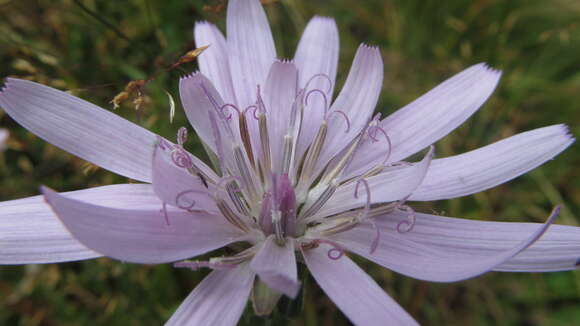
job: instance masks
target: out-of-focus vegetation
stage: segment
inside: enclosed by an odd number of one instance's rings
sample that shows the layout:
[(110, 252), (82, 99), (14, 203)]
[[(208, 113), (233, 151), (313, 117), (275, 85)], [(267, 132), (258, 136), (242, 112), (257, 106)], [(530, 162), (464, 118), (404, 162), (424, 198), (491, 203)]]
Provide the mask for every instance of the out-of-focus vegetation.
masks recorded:
[[(484, 61), (505, 72), (496, 93), (472, 119), (437, 145), (438, 157), (460, 153), (528, 129), (563, 122), (570, 124), (573, 134), (580, 135), (580, 2), (576, 0), (482, 0), (472, 1), (344, 0), (322, 1), (290, 0), (264, 0), (280, 56), (291, 58), (303, 27), (314, 14), (335, 17), (342, 37), (338, 86), (344, 82), (354, 53), (360, 41), (380, 46), (385, 64), (385, 79), (379, 109), (388, 114), (467, 66)], [(72, 93), (111, 110), (110, 100), (131, 80), (148, 78), (174, 63), (184, 53), (194, 48), (191, 31), (196, 20), (209, 20), (225, 28), (225, 1), (217, 0), (156, 1), (152, 0), (0, 0), (0, 76), (15, 76), (31, 79)], [(206, 273), (174, 269), (170, 265), (148, 266), (125, 264), (104, 258), (91, 261), (37, 266), (0, 266), (0, 325), (161, 325)], [(491, 273), (477, 279), (451, 284), (436, 284), (409, 279), (360, 260), (363, 267), (423, 325), (580, 325), (580, 273), (526, 274)], [(554, 204), (565, 204), (558, 223), (578, 225), (580, 204), (580, 152), (577, 145), (543, 167), (508, 184), (470, 197), (415, 206), (420, 211), (463, 217), (507, 221), (543, 221)], [(0, 124), (12, 132), (7, 151), (0, 155), (0, 200), (7, 200), (36, 194), (41, 183), (62, 191), (128, 181), (107, 171), (99, 170), (33, 136), (0, 111)], [(169, 104), (165, 89), (177, 99), (178, 77), (196, 69), (194, 62), (160, 74), (145, 88), (144, 106), (137, 112), (129, 100), (115, 112), (172, 139), (178, 127), (188, 124), (179, 106), (173, 124), (169, 123)], [(307, 282), (304, 312), (288, 323), (292, 325), (349, 325), (347, 320), (313, 282)], [(193, 143), (189, 149), (202, 156), (201, 147)], [(256, 324), (246, 318), (243, 324)]]

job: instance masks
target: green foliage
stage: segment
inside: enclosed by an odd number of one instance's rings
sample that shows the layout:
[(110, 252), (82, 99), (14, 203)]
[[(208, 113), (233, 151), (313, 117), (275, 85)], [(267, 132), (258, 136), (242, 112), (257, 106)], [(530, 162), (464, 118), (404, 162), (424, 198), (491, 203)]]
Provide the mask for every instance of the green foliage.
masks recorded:
[[(299, 36), (309, 18), (315, 14), (335, 17), (342, 37), (338, 86), (344, 82), (354, 53), (360, 41), (380, 46), (385, 63), (385, 81), (379, 107), (384, 113), (392, 112), (458, 71), (474, 63), (485, 61), (505, 72), (497, 92), (471, 120), (436, 146), (439, 157), (460, 153), (528, 129), (561, 122), (571, 125), (573, 134), (580, 134), (578, 95), (580, 88), (580, 2), (572, 0), (479, 0), (475, 1), (341, 0), (326, 1), (284, 0), (265, 2), (280, 54), (291, 58)], [(0, 76), (15, 76), (29, 78), (73, 93), (111, 110), (110, 100), (131, 80), (151, 77), (176, 61), (183, 54), (194, 47), (191, 31), (196, 20), (208, 20), (225, 27), (225, 11), (221, 0), (158, 1), (150, 0), (104, 1), (93, 0), (1, 0), (0, 5)], [(173, 269), (169, 265), (141, 266), (102, 259), (55, 265), (0, 267), (0, 325), (161, 325), (206, 273)], [(492, 273), (476, 279), (453, 284), (432, 284), (403, 277), (363, 261), (358, 262), (423, 325), (580, 325), (580, 273), (530, 274)], [(565, 204), (559, 223), (579, 225), (580, 192), (579, 177), (580, 153), (575, 146), (545, 166), (504, 186), (470, 197), (419, 206), (416, 210), (462, 217), (509, 221), (542, 221), (555, 204)], [(12, 130), (8, 150), (0, 155), (0, 200), (6, 200), (37, 194), (40, 183), (64, 191), (127, 181), (103, 170), (85, 171), (86, 163), (34, 137), (0, 112), (1, 125)], [(187, 124), (184, 114), (178, 108), (173, 125), (169, 121), (169, 103), (163, 90), (168, 90), (177, 101), (177, 78), (196, 69), (195, 64), (187, 64), (175, 70), (161, 73), (146, 88), (147, 104), (136, 112), (129, 102), (115, 112), (173, 140), (177, 128)], [(304, 312), (288, 324), (292, 325), (348, 325), (348, 321), (314, 283), (308, 281), (304, 297)], [(190, 150), (203, 156), (200, 144), (191, 140)]]

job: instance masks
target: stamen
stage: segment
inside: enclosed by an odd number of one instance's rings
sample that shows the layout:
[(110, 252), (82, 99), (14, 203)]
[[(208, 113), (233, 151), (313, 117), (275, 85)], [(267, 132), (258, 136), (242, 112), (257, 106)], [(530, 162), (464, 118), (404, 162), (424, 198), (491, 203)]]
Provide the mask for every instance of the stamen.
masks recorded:
[(329, 85), (327, 90), (326, 93), (328, 93), (331, 91), (333, 84), (332, 80), (331, 79), (327, 74), (320, 73), (313, 75), (306, 83), (304, 89), (308, 89), (310, 85), (311, 82), (317, 78), (321, 77), (327, 80)]
[(318, 132), (315, 138), (306, 155), (297, 188), (297, 192), (298, 202), (302, 203), (306, 200), (307, 192), (309, 186), (311, 182), (313, 172), (316, 166), (316, 163), (321, 152), (324, 143), (326, 138), (328, 126), (326, 122), (327, 121), (323, 121), (319, 128)]
[(308, 208), (301, 215), (301, 219), (305, 219), (312, 216), (321, 209), (326, 202), (330, 199), (336, 190), (339, 184), (336, 179), (331, 181), (320, 195), (321, 196), (313, 196), (311, 197), (316, 198), (311, 205), (307, 206)]
[(227, 204), (223, 199), (216, 199), (216, 204), (218, 208), (226, 220), (231, 224), (246, 232), (250, 231), (249, 230), (249, 229), (244, 222)]
[(184, 149), (179, 146), (175, 146), (172, 151), (171, 154), (171, 158), (174, 164), (179, 167), (187, 169), (193, 167), (193, 162), (190, 156)]
[(380, 230), (376, 223), (373, 219), (369, 219), (369, 221), (373, 227), (375, 229), (376, 233), (375, 237), (371, 245), (370, 250), (370, 254), (374, 254), (374, 253), (378, 247), (380, 240), (381, 235)]
[[(241, 178), (234, 176), (226, 176), (228, 177), (221, 178), (216, 186), (216, 190), (214, 194), (214, 198), (220, 198), (220, 192), (226, 193), (232, 201), (238, 212), (246, 216), (249, 216), (249, 209), (246, 202), (242, 198), (241, 194), (242, 190), (240, 189), (241, 183)], [(238, 184), (234, 184), (235, 181)]]
[(256, 203), (258, 200), (258, 195), (256, 187), (254, 183), (254, 179), (252, 175), (243, 153), (240, 147), (237, 144), (234, 148), (234, 158), (236, 166), (240, 174), (241, 179), (244, 186), (242, 190), (246, 190), (250, 198), (249, 198), (251, 202)]
[(278, 192), (280, 197), (279, 208), (281, 213), (284, 235), (292, 237), (296, 235), (296, 198), (294, 189), (290, 180), (288, 174), (282, 174), (279, 181), (278, 185), (279, 189)]
[(354, 139), (353, 139), (351, 143), (341, 158), (335, 166), (321, 178), (320, 184), (325, 184), (329, 182), (334, 179), (338, 179), (346, 169), (352, 160), (356, 151), (359, 147), (361, 143), (362, 137), (366, 132), (366, 128)]
[(259, 224), (262, 230), (266, 236), (270, 235), (272, 232), (272, 219), (271, 215), (272, 205), (272, 195), (270, 192), (266, 192), (263, 196), (262, 201), (259, 219)]
[(267, 125), (267, 119), (265, 114), (260, 113), (259, 118), (259, 132), (261, 141), (262, 151), (262, 165), (261, 163), (263, 177), (265, 182), (266, 186), (268, 186), (271, 176), (271, 158), (269, 138), (269, 133)]
[[(233, 104), (226, 103), (228, 104), (225, 104), (220, 107), (220, 110), (223, 114), (223, 111), (227, 108), (231, 109), (237, 112), (239, 118), (242, 114), (238, 107)], [(232, 117), (232, 113), (230, 111), (226, 117), (225, 115), (225, 119), (229, 121)]]
[(212, 129), (213, 136), (217, 152), (216, 153), (218, 159), (220, 171), (222, 175), (226, 175), (225, 159), (221, 135), (216, 119), (215, 115), (212, 111), (208, 110), (209, 118)]
[(170, 223), (168, 214), (165, 201), (164, 203), (163, 201), (162, 205), (161, 212), (163, 215), (167, 226), (170, 226)]
[(191, 189), (193, 190), (187, 190), (179, 193), (176, 197), (175, 201), (178, 208), (183, 209), (189, 211), (191, 211), (194, 206), (196, 205), (196, 201), (192, 199), (190, 200), (185, 199), (186, 203), (180, 203), (184, 197), (185, 196), (189, 194), (197, 193), (206, 194), (206, 193), (201, 191), (195, 190)]
[(368, 134), (371, 139), (374, 143), (379, 141), (376, 137), (377, 133), (380, 132), (384, 135), (385, 139), (387, 141), (389, 148), (388, 146), (388, 151), (384, 160), (383, 161), (383, 165), (387, 162), (391, 155), (392, 149), (392, 143), (390, 138), (385, 130), (381, 127), (377, 125), (378, 126), (375, 126), (369, 127)]
[(266, 109), (265, 105), (261, 96), (261, 89), (260, 85), (257, 85), (256, 103), (259, 111), (263, 114), (266, 114)]
[(229, 183), (226, 187), (226, 190), (230, 199), (231, 199), (238, 212), (245, 216), (251, 216), (249, 208), (247, 204), (243, 199), (243, 195), (241, 194), (241, 190), (238, 186), (238, 185), (233, 183)]
[[(236, 181), (241, 182), (241, 180), (239, 177), (235, 176), (225, 176), (227, 177), (222, 177), (218, 182), (216, 186), (218, 192), (220, 190), (227, 192), (227, 190), (226, 185), (231, 182)], [(217, 192), (216, 195), (217, 197)]]
[(292, 160), (293, 148), (293, 143), (292, 139), (289, 135), (284, 136), (283, 155), (281, 164), (282, 164), (281, 170), (283, 174), (289, 174), (289, 172)]
[(277, 209), (273, 209), (272, 212), (272, 223), (274, 227), (275, 240), (279, 245), (283, 246), (285, 243), (284, 233), (282, 224), (281, 211)]
[(341, 246), (334, 242), (326, 239), (318, 239), (314, 241), (318, 244), (323, 243), (329, 245), (333, 247), (332, 249), (328, 250), (327, 255), (329, 259), (333, 260), (337, 260), (344, 256), (345, 251)]
[(165, 151), (166, 150), (168, 150), (172, 148), (172, 145), (166, 140), (160, 136), (157, 136), (157, 144), (159, 147), (160, 148)]
[(340, 110), (334, 110), (327, 114), (327, 115), (325, 118), (325, 120), (333, 114), (337, 113), (344, 118), (347, 126), (347, 128), (344, 133), (348, 133), (350, 130), (350, 125), (351, 127), (350, 121), (346, 113)]
[(184, 146), (183, 145), (187, 140), (188, 135), (187, 128), (184, 127), (180, 127), (178, 130), (177, 137), (177, 141), (180, 146)]
[[(399, 222), (397, 225), (397, 232), (401, 233), (405, 233), (409, 232), (414, 228), (416, 221), (416, 213), (410, 206), (406, 205), (400, 205), (395, 208), (408, 213), (407, 220)], [(405, 229), (401, 229), (403, 225), (405, 225)]]
[(304, 101), (306, 106), (308, 106), (308, 100), (311, 94), (313, 93), (317, 93), (321, 95), (323, 99), (324, 103), (324, 116), (326, 117), (328, 110), (328, 100), (327, 96), (322, 90), (318, 89), (312, 89), (314, 90), (310, 90), (306, 95)]
[(367, 216), (370, 209), (371, 201), (371, 196), (370, 187), (366, 179), (359, 179), (356, 184), (355, 188), (354, 197), (358, 199), (358, 191), (360, 184), (363, 184), (365, 188), (367, 197), (365, 205), (363, 210), (359, 215), (358, 220), (360, 221), (364, 220)]
[(252, 112), (253, 112), (253, 116), (255, 120), (259, 120), (259, 118), (258, 114), (259, 110), (258, 106), (254, 105), (250, 105), (244, 110), (243, 115), (245, 116), (247, 112), (251, 109), (253, 109)]
[(240, 115), (238, 120), (239, 122), (239, 129), (242, 142), (243, 145), (248, 155), (248, 159), (250, 160), (251, 165), (255, 167), (256, 165), (254, 159), (253, 149), (252, 147), (251, 138), (249, 132), (248, 124), (246, 118), (245, 112), (244, 110), (244, 114)]

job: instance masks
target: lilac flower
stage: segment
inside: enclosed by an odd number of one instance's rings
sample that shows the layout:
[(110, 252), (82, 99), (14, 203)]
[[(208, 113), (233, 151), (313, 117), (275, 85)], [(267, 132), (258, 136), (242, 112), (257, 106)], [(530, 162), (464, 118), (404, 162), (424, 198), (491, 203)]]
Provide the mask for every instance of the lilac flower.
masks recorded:
[[(227, 41), (214, 25), (204, 22), (195, 25), (196, 44), (212, 46), (199, 58), (200, 71), (180, 80), (181, 101), (191, 124), (217, 163), (215, 170), (185, 150), (186, 129), (180, 129), (175, 144), (98, 107), (60, 91), (28, 81), (9, 78), (0, 94), (0, 106), (16, 121), (45, 140), (103, 168), (144, 183), (105, 186), (61, 194), (43, 186), (41, 196), (0, 203), (0, 264), (56, 263), (106, 256), (129, 262), (146, 264), (173, 263), (176, 267), (213, 269), (177, 310), (167, 325), (236, 325), (251, 294), (256, 313), (269, 314), (282, 294), (294, 298), (300, 290), (296, 261), (304, 262), (319, 285), (355, 325), (416, 325), (415, 321), (344, 253), (352, 252), (406, 276), (437, 282), (461, 281), (489, 271), (544, 272), (576, 269), (580, 242), (580, 228), (554, 225), (547, 231), (557, 214), (556, 209), (545, 224), (483, 222), (417, 213), (406, 202), (427, 201), (465, 196), (502, 184), (550, 160), (574, 141), (563, 124), (525, 132), (462, 155), (434, 160), (432, 144), (460, 125), (484, 103), (497, 84), (501, 73), (482, 64), (470, 67), (385, 119), (372, 114), (382, 86), (383, 66), (378, 48), (360, 45), (344, 87), (332, 102), (338, 55), (338, 33), (333, 19), (316, 17), (309, 22), (292, 61), (278, 61), (269, 25), (258, 0), (231, 0), (228, 9)], [(235, 253), (202, 261), (188, 259), (226, 246)], [(422, 159), (414, 164), (402, 160), (425, 149)]]

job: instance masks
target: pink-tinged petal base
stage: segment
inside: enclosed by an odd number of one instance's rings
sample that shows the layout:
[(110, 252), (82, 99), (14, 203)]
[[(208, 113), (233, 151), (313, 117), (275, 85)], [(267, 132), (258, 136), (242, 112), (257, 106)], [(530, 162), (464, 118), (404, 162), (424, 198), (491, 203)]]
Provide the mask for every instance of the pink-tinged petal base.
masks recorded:
[(254, 280), (255, 275), (246, 262), (232, 269), (220, 270), (216, 270), (210, 273), (191, 293), (179, 307), (168, 322), (164, 325), (169, 326), (198, 326), (202, 325), (221, 326), (233, 326), (237, 324), (243, 312), (249, 297)]
[(47, 188), (42, 188), (46, 200), (63, 223), (76, 239), (87, 247), (106, 256), (128, 262), (153, 264), (158, 263), (172, 262), (202, 254), (240, 240), (243, 236), (239, 231), (225, 221), (222, 217), (203, 212), (192, 212), (166, 207), (167, 214), (165, 218), (160, 204), (159, 208), (147, 208), (135, 207), (131, 209), (118, 209), (96, 205), (73, 199), (68, 198)]
[[(329, 239), (337, 243), (346, 249), (364, 257), (374, 262), (399, 273), (422, 280), (438, 282), (453, 282), (468, 279), (479, 275), (498, 267), (529, 247), (543, 235), (557, 216), (559, 209), (555, 209), (545, 224), (538, 225), (536, 229), (521, 240), (485, 256), (478, 256), (456, 253), (452, 251), (437, 250), (427, 245), (418, 243), (406, 238), (406, 235), (414, 233), (414, 229), (406, 233), (397, 233), (396, 229), (386, 229), (380, 226), (381, 236), (379, 245), (372, 254), (369, 249), (376, 230), (368, 224), (361, 224), (351, 230), (329, 237)], [(375, 220), (380, 222), (381, 218), (389, 219), (389, 214)]]
[(273, 289), (281, 292), (292, 298), (296, 297), (300, 288), (300, 283), (297, 278), (297, 268), (293, 241), (287, 241), (283, 247), (279, 245), (275, 242), (275, 238), (272, 234), (266, 240), (258, 252), (252, 260), (250, 266), (268, 286)]
[(351, 260), (345, 256), (335, 260), (329, 258), (327, 254), (331, 247), (327, 245), (321, 245), (320, 247), (303, 252), (306, 264), (318, 284), (330, 298), (353, 323), (358, 326), (393, 325), (419, 325), (416, 321), (401, 307), (377, 285), (375, 281)]
[(15, 120), (24, 127), (41, 138), (77, 156), (118, 174), (140, 181), (151, 182), (151, 157), (154, 143), (157, 136), (153, 133), (130, 122), (110, 112), (64, 92), (26, 80), (7, 78), (5, 88), (0, 91), (0, 106)]

